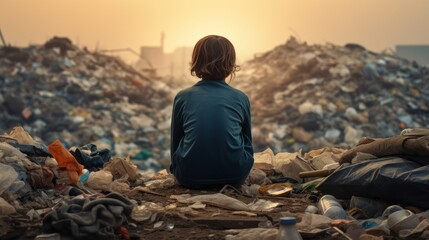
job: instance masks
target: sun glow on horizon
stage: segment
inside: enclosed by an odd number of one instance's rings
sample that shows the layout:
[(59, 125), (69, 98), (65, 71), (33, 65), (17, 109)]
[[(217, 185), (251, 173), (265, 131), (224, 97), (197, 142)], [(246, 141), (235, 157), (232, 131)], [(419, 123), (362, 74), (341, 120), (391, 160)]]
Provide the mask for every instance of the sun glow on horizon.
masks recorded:
[(234, 44), (239, 61), (251, 58), (253, 54), (267, 51), (283, 43), (292, 35), (309, 43), (327, 43), (344, 44), (348, 42), (359, 43), (372, 50), (378, 51), (399, 44), (427, 44), (429, 40), (429, 33), (421, 30), (426, 28), (425, 24), (429, 21), (429, 16), (426, 12), (429, 7), (429, 1), (415, 0), (411, 3), (406, 0), (380, 0), (376, 1), (368, 0), (351, 1), (337, 0), (292, 0), (288, 1), (280, 0), (253, 1), (243, 0), (220, 0), (214, 1), (202, 0), (198, 1), (190, 0), (171, 1), (167, 0), (125, 0), (121, 1), (107, 0), (78, 0), (70, 1), (42, 0), (38, 1), (26, 0), (16, 0), (0, 2), (0, 27), (7, 41), (13, 45), (24, 46), (30, 43), (42, 43), (54, 36), (65, 36), (81, 47), (108, 49), (131, 48), (137, 52), (141, 46), (159, 46), (161, 32), (165, 33), (164, 46), (165, 52), (172, 52), (178, 47), (193, 47), (196, 42), (205, 35), (213, 34), (225, 36)]

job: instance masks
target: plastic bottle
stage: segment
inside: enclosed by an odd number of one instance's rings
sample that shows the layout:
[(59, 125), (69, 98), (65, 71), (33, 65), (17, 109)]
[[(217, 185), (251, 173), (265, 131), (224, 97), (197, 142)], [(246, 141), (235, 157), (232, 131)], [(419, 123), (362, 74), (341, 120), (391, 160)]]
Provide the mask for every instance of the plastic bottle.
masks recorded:
[(324, 196), (320, 198), (318, 206), (321, 213), (322, 214), (332, 219), (347, 219), (347, 215), (345, 211), (341, 205), (334, 196), (330, 195), (324, 195)]
[(296, 218), (294, 217), (284, 217), (280, 218), (280, 225), (279, 232), (277, 236), (276, 240), (302, 240), (301, 236), (297, 230), (296, 225)]
[(79, 180), (81, 183), (85, 183), (88, 179), (90, 175), (90, 171), (86, 170), (88, 169), (83, 169), (82, 171), (82, 175), (80, 175)]

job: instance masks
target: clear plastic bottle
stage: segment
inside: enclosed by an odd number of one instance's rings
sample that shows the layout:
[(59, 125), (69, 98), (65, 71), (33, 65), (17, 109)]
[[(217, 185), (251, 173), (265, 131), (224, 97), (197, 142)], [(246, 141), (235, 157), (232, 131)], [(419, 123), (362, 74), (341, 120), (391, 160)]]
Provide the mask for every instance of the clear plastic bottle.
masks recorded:
[(345, 211), (341, 205), (334, 196), (330, 195), (325, 195), (319, 199), (319, 210), (323, 215), (328, 217), (332, 219), (347, 219), (347, 215)]
[(277, 236), (276, 240), (302, 240), (301, 236), (297, 230), (296, 225), (296, 218), (294, 217), (284, 217), (280, 218), (280, 225), (279, 232)]

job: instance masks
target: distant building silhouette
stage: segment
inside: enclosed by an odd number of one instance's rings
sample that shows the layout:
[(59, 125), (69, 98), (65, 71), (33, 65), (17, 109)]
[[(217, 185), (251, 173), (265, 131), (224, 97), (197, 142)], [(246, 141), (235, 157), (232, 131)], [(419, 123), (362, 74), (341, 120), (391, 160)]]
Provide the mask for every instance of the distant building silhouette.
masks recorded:
[(186, 76), (190, 76), (189, 68), (189, 64), (191, 60), (192, 50), (194, 50), (190, 47), (181, 47), (177, 48), (171, 53), (164, 53), (164, 35), (162, 32), (161, 37), (161, 42), (160, 46), (142, 46), (140, 49), (140, 55), (141, 59), (136, 63), (136, 67), (144, 71), (149, 72), (155, 73), (159, 76), (165, 77), (165, 76), (180, 80)]
[(396, 54), (400, 57), (407, 58), (405, 59), (413, 60), (417, 62), (422, 65), (429, 65), (429, 45), (396, 45), (395, 50), (396, 48)]

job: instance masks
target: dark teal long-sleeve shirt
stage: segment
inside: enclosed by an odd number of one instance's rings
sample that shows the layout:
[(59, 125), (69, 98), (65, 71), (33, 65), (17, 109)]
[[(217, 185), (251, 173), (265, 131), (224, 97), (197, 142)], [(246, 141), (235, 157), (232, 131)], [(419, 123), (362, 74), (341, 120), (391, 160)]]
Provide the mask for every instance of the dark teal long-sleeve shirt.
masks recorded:
[(251, 129), (251, 116), (249, 99), (244, 93), (228, 85), (225, 81), (201, 80), (193, 86), (178, 93), (174, 100), (171, 127), (171, 170), (180, 184), (186, 187), (199, 187), (229, 184), (234, 185), (241, 185), (248, 175), (253, 165), (253, 153)]

